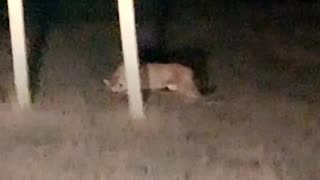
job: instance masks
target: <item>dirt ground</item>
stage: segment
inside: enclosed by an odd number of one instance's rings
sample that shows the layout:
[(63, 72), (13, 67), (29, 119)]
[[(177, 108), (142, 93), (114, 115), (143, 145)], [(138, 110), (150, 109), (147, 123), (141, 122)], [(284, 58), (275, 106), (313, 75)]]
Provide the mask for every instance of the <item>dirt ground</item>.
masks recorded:
[[(118, 34), (111, 33), (113, 26), (105, 26), (105, 24), (84, 24), (77, 27), (57, 27), (51, 30), (47, 38), (47, 46), (43, 51), (41, 59), (43, 65), (40, 73), (39, 90), (35, 97), (32, 111), (21, 112), (17, 109), (13, 98), (10, 56), (1, 45), (1, 93), (3, 98), (0, 108), (0, 179), (13, 180), (21, 179), (44, 180), (71, 180), (88, 179), (105, 180), (145, 179), (174, 180), (309, 180), (320, 179), (320, 134), (319, 91), (311, 91), (303, 89), (303, 84), (295, 84), (286, 88), (278, 88), (277, 83), (283, 86), (288, 74), (280, 74), (276, 71), (270, 72), (265, 65), (263, 70), (252, 69), (244, 63), (231, 66), (220, 59), (231, 57), (214, 55), (210, 57), (211, 80), (218, 85), (216, 92), (206, 98), (212, 102), (211, 104), (199, 103), (195, 105), (184, 105), (169, 92), (154, 92), (145, 103), (147, 117), (144, 131), (134, 131), (134, 122), (127, 117), (127, 103), (111, 95), (102, 83), (102, 79), (110, 76), (111, 71), (120, 60), (118, 56), (119, 49)], [(248, 68), (244, 76), (238, 76), (237, 66)], [(248, 56), (256, 58), (255, 54), (246, 52), (245, 56), (236, 56), (237, 60)], [(270, 80), (277, 88), (268, 88)], [(304, 99), (295, 97), (305, 92)], [(6, 40), (5, 36), (1, 36), (3, 45)], [(291, 97), (289, 91), (294, 93)], [(257, 83), (256, 78), (261, 78)]]

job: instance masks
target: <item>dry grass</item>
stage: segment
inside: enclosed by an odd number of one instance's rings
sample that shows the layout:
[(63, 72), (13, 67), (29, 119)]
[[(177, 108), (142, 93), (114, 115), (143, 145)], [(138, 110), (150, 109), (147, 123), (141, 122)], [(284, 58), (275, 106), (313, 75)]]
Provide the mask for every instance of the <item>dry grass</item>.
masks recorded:
[(93, 107), (81, 102), (86, 101), (81, 97), (68, 92), (72, 89), (60, 93), (66, 93), (69, 98), (62, 102), (64, 105), (52, 110), (44, 110), (43, 107), (35, 108), (33, 112), (21, 114), (8, 114), (7, 120), (2, 120), (0, 137), (1, 163), (1, 179), (172, 179), (210, 179), (214, 178), (223, 179), (309, 179), (317, 176), (319, 166), (316, 154), (319, 150), (319, 124), (318, 105), (312, 105), (301, 102), (293, 102), (285, 98), (270, 94), (253, 93), (246, 95), (220, 100), (218, 105), (211, 106), (185, 107), (178, 108), (176, 103), (158, 104), (152, 101), (148, 102), (148, 124), (150, 131), (142, 136), (133, 130), (126, 115), (126, 109), (120, 105), (111, 108), (107, 106)]

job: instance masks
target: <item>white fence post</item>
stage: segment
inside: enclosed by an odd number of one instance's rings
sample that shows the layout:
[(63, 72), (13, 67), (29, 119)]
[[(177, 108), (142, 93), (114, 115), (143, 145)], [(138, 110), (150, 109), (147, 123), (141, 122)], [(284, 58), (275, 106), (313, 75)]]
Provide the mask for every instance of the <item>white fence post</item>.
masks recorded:
[(22, 0), (8, 0), (8, 9), (10, 29), (11, 42), (13, 61), (14, 81), (15, 85), (15, 89), (18, 102), (21, 108), (25, 109), (29, 109), (31, 105), (31, 102), (29, 89), (29, 85), (28, 66), (26, 54), (25, 33), (24, 20), (23, 5)]
[(118, 0), (118, 6), (120, 26), (122, 47), (124, 60), (126, 78), (127, 84), (127, 88), (129, 104), (129, 112), (131, 117), (135, 119), (144, 119), (145, 117), (143, 106), (142, 95), (140, 87), (140, 78), (138, 61), (137, 45), (135, 23), (135, 18), (133, 0)]

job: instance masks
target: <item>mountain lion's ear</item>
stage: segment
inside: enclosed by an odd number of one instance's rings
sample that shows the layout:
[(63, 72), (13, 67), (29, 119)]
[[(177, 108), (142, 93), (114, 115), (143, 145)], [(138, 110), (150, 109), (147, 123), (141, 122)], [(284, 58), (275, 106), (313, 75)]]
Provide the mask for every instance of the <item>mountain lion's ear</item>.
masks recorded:
[(110, 81), (106, 79), (103, 79), (103, 83), (108, 87), (112, 86), (111, 85)]

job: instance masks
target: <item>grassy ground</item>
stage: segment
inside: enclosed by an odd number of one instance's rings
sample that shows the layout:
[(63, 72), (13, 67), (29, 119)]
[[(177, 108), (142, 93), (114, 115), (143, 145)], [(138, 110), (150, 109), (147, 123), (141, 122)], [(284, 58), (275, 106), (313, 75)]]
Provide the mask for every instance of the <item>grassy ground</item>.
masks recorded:
[[(168, 39), (173, 40), (167, 45), (172, 49), (192, 44), (196, 47), (203, 47), (210, 50), (209, 62), (210, 80), (217, 85), (217, 91), (206, 99), (213, 101), (212, 105), (200, 104), (196, 106), (180, 104), (172, 94), (156, 92), (146, 101), (145, 105), (148, 118), (146, 123), (149, 131), (142, 134), (134, 131), (127, 115), (126, 103), (114, 97), (105, 89), (101, 80), (109, 76), (119, 60), (120, 49), (119, 34), (116, 24), (102, 22), (90, 23), (62, 24), (53, 26), (46, 37), (47, 47), (42, 50), (41, 61), (43, 65), (39, 75), (39, 87), (32, 112), (19, 112), (15, 110), (15, 102), (9, 98), (13, 96), (10, 57), (8, 53), (8, 36), (0, 36), (1, 70), (0, 75), (1, 81), (0, 92), (5, 100), (0, 107), (0, 179), (59, 179), (63, 180), (80, 179), (147, 179), (204, 180), (208, 179), (237, 180), (259, 179), (264, 180), (307, 180), (320, 178), (320, 162), (319, 158), (320, 146), (319, 84), (320, 80), (319, 61), (319, 23), (314, 17), (313, 7), (297, 6), (287, 7), (275, 6), (271, 12), (256, 11), (248, 7), (238, 7), (243, 17), (218, 8), (212, 12), (217, 18), (212, 20), (204, 18), (200, 21), (193, 20), (187, 28), (185, 23), (188, 16), (179, 16), (179, 11), (168, 27)], [(304, 12), (305, 16), (295, 15), (297, 10)]]

